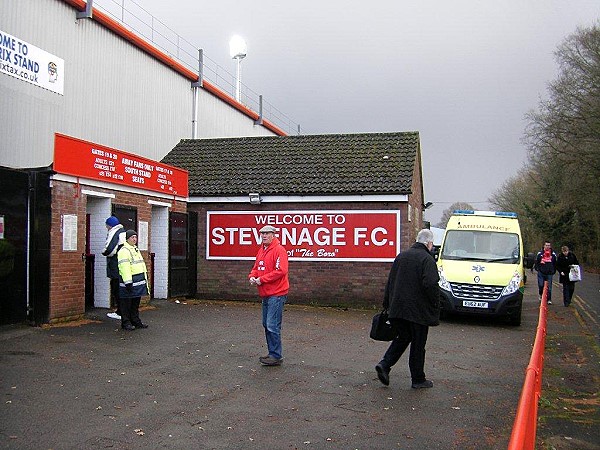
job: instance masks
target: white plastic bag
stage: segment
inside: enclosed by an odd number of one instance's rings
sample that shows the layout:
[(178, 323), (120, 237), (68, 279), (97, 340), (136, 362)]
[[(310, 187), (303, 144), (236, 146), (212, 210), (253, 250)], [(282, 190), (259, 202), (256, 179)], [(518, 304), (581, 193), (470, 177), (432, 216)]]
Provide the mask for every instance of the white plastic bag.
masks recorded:
[(579, 265), (572, 265), (570, 266), (569, 277), (569, 281), (573, 282), (577, 281), (581, 281), (582, 277), (582, 274), (581, 269)]

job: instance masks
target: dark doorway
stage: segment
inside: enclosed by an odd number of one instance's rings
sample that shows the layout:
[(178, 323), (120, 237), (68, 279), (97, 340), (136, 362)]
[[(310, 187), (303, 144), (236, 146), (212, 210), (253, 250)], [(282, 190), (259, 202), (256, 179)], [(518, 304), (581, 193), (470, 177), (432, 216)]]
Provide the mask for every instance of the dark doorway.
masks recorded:
[(29, 199), (30, 224), (29, 245), (29, 318), (37, 325), (49, 322), (50, 306), (50, 257), (51, 235), (51, 200), (50, 177), (52, 172), (45, 168), (38, 170), (30, 170), (29, 175), (30, 182)]
[(112, 214), (118, 218), (120, 223), (122, 224), (125, 230), (133, 229), (138, 232), (137, 227), (137, 209), (134, 207), (122, 205), (114, 204), (112, 206)]
[(198, 251), (197, 241), (198, 231), (198, 213), (195, 211), (191, 211), (187, 213), (188, 215), (188, 289), (188, 296), (194, 297), (197, 292), (197, 273)]
[[(131, 229), (139, 232), (138, 228), (137, 215), (137, 210), (135, 207), (116, 204), (112, 204), (112, 214), (118, 218), (120, 223), (126, 231)], [(112, 309), (117, 307), (115, 298), (111, 294), (110, 305)], [(151, 270), (150, 266), (148, 269)]]
[(196, 292), (196, 263), (197, 259), (196, 254), (197, 217), (197, 213), (177, 213), (171, 212), (169, 220), (169, 297), (186, 296), (194, 296)]
[(86, 312), (94, 307), (94, 285), (95, 255), (91, 253), (90, 246), (91, 231), (90, 230), (90, 214), (86, 214), (86, 238), (84, 260), (85, 258), (85, 306)]
[(28, 312), (27, 301), (27, 247), (28, 213), (29, 173), (4, 168), (0, 168), (0, 324), (8, 324), (26, 321)]

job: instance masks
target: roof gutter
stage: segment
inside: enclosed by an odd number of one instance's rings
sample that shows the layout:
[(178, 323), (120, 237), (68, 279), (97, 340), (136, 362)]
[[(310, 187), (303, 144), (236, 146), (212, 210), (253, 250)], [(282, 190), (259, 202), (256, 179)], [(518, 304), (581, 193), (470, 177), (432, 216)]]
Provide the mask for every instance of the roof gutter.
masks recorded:
[[(121, 37), (132, 43), (132, 44), (193, 82), (197, 82), (200, 79), (198, 74), (190, 70), (152, 45), (142, 38), (132, 32), (118, 22), (96, 8), (92, 9), (92, 19)], [(248, 108), (214, 85), (204, 80), (202, 86), (205, 90), (244, 114), (255, 121), (259, 119), (259, 114)], [(263, 126), (279, 136), (285, 136), (288, 134), (268, 120), (263, 119), (262, 127)], [(62, 0), (82, 13), (86, 10), (87, 4), (84, 0)]]
[[(388, 194), (328, 195), (261, 195), (261, 203), (334, 203), (349, 202), (353, 203), (364, 202), (408, 202), (408, 194)], [(239, 196), (202, 196), (189, 194), (188, 203), (249, 203), (249, 195)]]

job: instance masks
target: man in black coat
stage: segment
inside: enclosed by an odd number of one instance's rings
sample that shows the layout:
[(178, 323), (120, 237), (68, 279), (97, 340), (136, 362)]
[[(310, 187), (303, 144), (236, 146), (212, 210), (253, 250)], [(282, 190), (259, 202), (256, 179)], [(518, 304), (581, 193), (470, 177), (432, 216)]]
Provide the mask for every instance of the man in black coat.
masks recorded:
[(413, 388), (433, 388), (433, 382), (426, 379), (424, 371), (425, 349), (429, 326), (439, 325), (440, 306), (439, 277), (436, 263), (431, 253), (434, 238), (431, 230), (423, 229), (418, 233), (417, 242), (406, 251), (399, 254), (392, 265), (385, 291), (383, 306), (388, 310), (390, 321), (394, 328), (396, 335), (382, 359), (375, 367), (380, 381), (385, 385), (389, 385), (389, 373), (391, 368), (400, 358), (410, 343), (409, 365)]
[(576, 255), (570, 250), (568, 246), (564, 245), (561, 248), (561, 252), (558, 256), (556, 262), (556, 269), (559, 273), (559, 282), (563, 284), (563, 302), (565, 307), (569, 306), (572, 300), (574, 294), (575, 282), (571, 281), (569, 277), (570, 269), (572, 265), (579, 265)]

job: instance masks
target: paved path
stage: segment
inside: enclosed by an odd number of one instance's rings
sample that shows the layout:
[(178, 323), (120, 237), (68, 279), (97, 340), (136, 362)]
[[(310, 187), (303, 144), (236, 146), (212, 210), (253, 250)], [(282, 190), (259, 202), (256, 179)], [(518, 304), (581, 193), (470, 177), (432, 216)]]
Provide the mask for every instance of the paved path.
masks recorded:
[(562, 285), (555, 283), (554, 303), (549, 309), (542, 391), (539, 411), (538, 448), (561, 450), (569, 450), (600, 449), (600, 400), (599, 396), (600, 378), (600, 347), (598, 313), (600, 309), (600, 278), (598, 274), (585, 273), (583, 281), (577, 283), (572, 305), (566, 309), (562, 303)]
[[(595, 335), (598, 343), (600, 343), (600, 274), (585, 272), (583, 281), (576, 283), (575, 294), (575, 301), (577, 308), (590, 331)], [(558, 285), (559, 292), (561, 292), (562, 285)]]
[(426, 373), (436, 383), (433, 389), (412, 391), (405, 355), (391, 373), (390, 387), (379, 384), (373, 368), (388, 345), (368, 339), (372, 311), (287, 306), (284, 315), (284, 364), (280, 367), (263, 367), (257, 364), (258, 357), (266, 353), (258, 303), (153, 301), (153, 308), (142, 312), (142, 318), (151, 328), (125, 333), (100, 310), (91, 322), (44, 328), (0, 327), (0, 447), (8, 449), (50, 448), (55, 449), (109, 448), (114, 449), (196, 448), (219, 449), (506, 449), (537, 323), (538, 301), (533, 283), (529, 283), (526, 292), (522, 327), (456, 318), (430, 329)]

